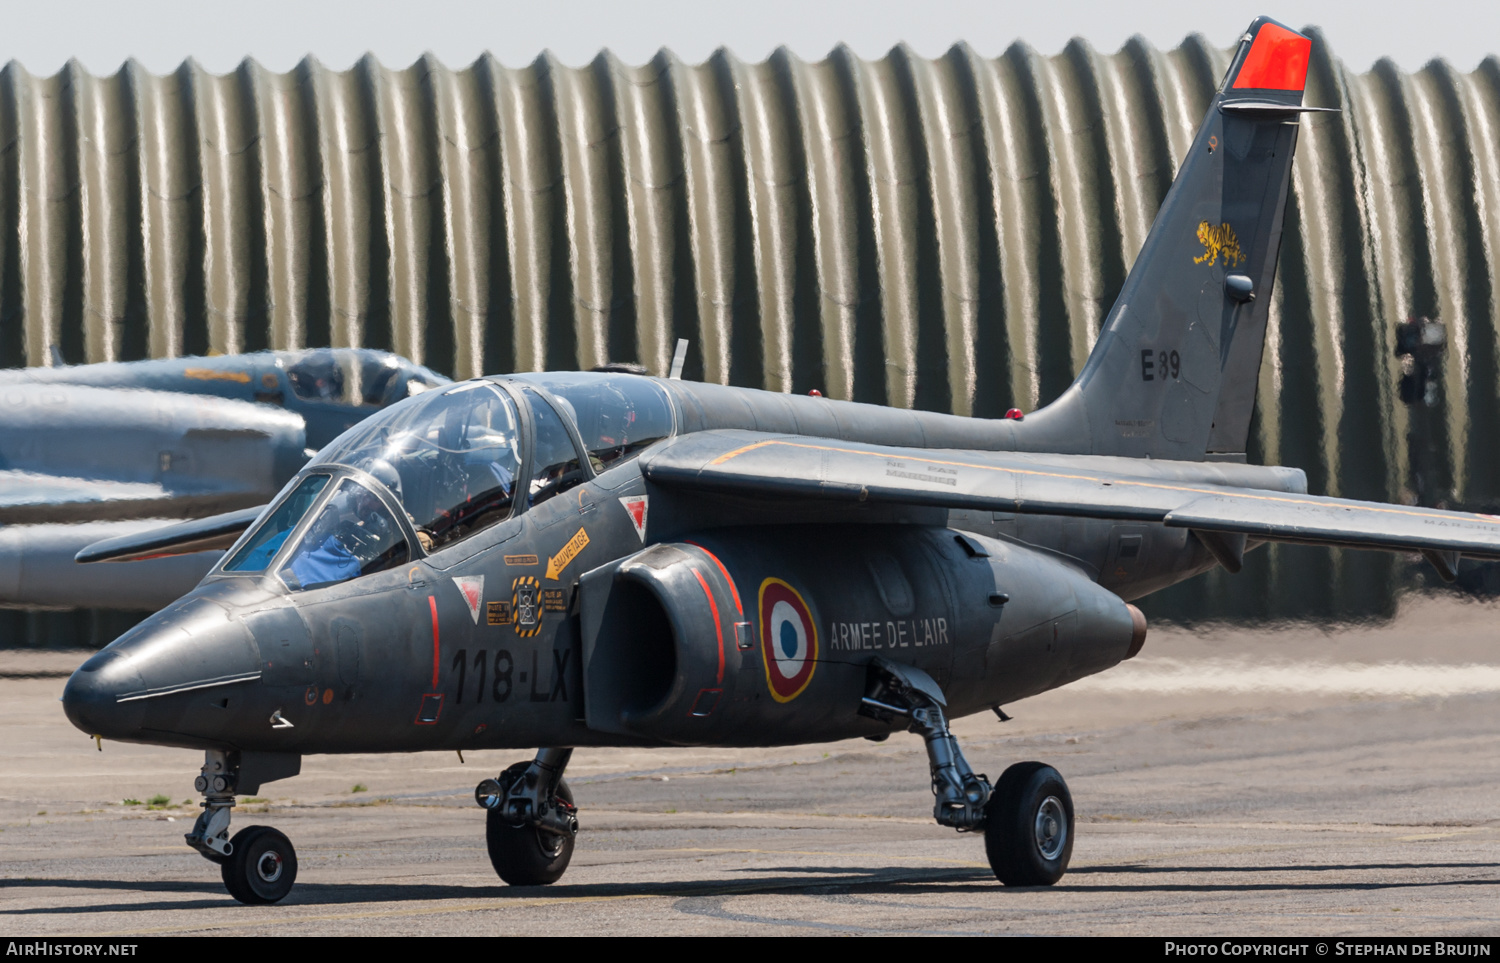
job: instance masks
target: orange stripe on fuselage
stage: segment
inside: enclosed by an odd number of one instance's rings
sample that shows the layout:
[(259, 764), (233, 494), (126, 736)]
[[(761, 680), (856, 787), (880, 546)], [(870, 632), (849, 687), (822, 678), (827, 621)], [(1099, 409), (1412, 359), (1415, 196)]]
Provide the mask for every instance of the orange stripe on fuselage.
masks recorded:
[(432, 691), (436, 693), (439, 683), (439, 624), (435, 596), (429, 596), (429, 604), (432, 624), (433, 646)]
[(736, 605), (737, 612), (743, 617), (743, 608), (736, 584), (724, 565), (718, 557), (699, 543), (689, 540), (683, 540), (688, 544), (698, 548), (714, 562), (724, 576), (729, 586)]
[(725, 666), (725, 657), (722, 627), (718, 610), (710, 588), (703, 576), (697, 569), (691, 569), (702, 587), (710, 605), (715, 624), (718, 647), (718, 663), (716, 679), (716, 685), (722, 685)]

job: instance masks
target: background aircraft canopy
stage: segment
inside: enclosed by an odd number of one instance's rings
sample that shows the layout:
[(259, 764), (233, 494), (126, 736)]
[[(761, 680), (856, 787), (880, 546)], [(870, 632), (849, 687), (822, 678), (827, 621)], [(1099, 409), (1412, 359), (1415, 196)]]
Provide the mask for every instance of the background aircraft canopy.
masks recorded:
[(426, 390), (448, 383), (446, 379), (418, 365), (387, 353), (347, 349), (312, 349), (288, 357), (286, 363), (287, 379), (295, 396), (305, 401), (383, 407)]

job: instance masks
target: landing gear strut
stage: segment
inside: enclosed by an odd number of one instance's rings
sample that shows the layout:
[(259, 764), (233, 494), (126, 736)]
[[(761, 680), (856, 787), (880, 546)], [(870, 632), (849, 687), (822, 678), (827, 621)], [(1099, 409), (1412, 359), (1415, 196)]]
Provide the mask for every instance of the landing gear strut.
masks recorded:
[(510, 766), (496, 779), (486, 779), (475, 788), (476, 802), (487, 811), (486, 838), (490, 860), (500, 878), (511, 885), (546, 885), (561, 879), (571, 859), (578, 823), (572, 794), (562, 775), (573, 749), (540, 749), (533, 761)]
[(195, 780), (195, 788), (204, 795), (203, 811), (184, 840), (209, 860), (218, 864), (227, 890), (238, 901), (251, 905), (277, 903), (290, 893), (296, 880), (298, 865), (294, 848), (285, 835), (269, 826), (250, 826), (229, 837), (230, 816), (241, 775), (239, 753), (208, 750), (200, 774)]
[(1011, 765), (993, 788), (984, 775), (973, 773), (950, 731), (943, 710), (947, 703), (938, 684), (922, 670), (876, 657), (870, 665), (859, 714), (888, 723), (899, 717), (908, 720), (908, 730), (924, 736), (935, 799), (934, 817), (938, 823), (964, 832), (983, 830), (988, 860), (999, 881), (1010, 886), (1054, 885), (1064, 874), (1072, 854), (1075, 816), (1071, 796), (1059, 772), (1037, 761)]
[(984, 825), (991, 787), (986, 777), (972, 771), (950, 731), (943, 711), (946, 701), (936, 682), (927, 673), (913, 667), (877, 658), (870, 665), (866, 694), (862, 700), (860, 714), (886, 723), (899, 716), (909, 719), (909, 730), (923, 735), (929, 760), (933, 792), (935, 796), (934, 817), (939, 824), (963, 831), (975, 831)]

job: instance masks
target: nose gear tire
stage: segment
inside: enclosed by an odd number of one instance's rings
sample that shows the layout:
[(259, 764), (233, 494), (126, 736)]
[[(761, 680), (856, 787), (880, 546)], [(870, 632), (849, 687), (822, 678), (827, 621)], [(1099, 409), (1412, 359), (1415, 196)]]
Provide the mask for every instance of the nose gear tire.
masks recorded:
[[(531, 826), (516, 826), (507, 821), (502, 813), (491, 809), (486, 815), (486, 842), (491, 863), (501, 879), (510, 885), (527, 886), (551, 884), (561, 878), (569, 865), (574, 847), (574, 837), (551, 834)], [(565, 781), (558, 782), (556, 796), (571, 805), (574, 797)]]
[(1009, 767), (998, 782), (988, 804), (984, 831), (986, 851), (991, 868), (1002, 883), (1009, 886), (1041, 886), (1055, 884), (1064, 874), (1070, 860), (1074, 836), (1074, 811), (1070, 794), (1063, 779), (1055, 769), (1040, 762), (1024, 762)]
[(222, 879), (229, 892), (236, 900), (249, 905), (263, 905), (277, 903), (289, 894), (295, 882), (298, 866), (295, 850), (287, 837), (271, 827), (252, 826), (239, 831), (232, 839), (232, 854), (220, 863)]

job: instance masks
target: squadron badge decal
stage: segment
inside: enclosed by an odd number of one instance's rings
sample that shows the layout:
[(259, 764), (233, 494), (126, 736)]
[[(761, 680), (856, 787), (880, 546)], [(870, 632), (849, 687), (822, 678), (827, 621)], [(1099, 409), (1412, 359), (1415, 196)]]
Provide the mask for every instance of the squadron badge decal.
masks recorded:
[(1205, 246), (1204, 254), (1193, 259), (1195, 264), (1216, 265), (1221, 256), (1225, 267), (1236, 267), (1245, 259), (1234, 229), (1226, 222), (1213, 227), (1208, 221), (1201, 221), (1197, 229), (1197, 240)]
[(813, 675), (819, 650), (816, 624), (802, 596), (786, 582), (775, 578), (767, 578), (761, 583), (758, 610), (761, 629), (761, 644), (768, 685), (774, 700), (783, 703), (791, 701), (806, 689)]
[(533, 576), (522, 576), (514, 580), (511, 607), (512, 624), (519, 637), (533, 637), (539, 633), (541, 622), (541, 614), (540, 581)]

